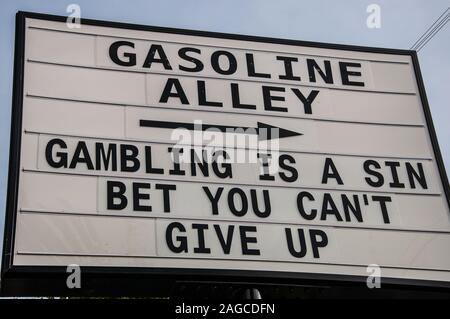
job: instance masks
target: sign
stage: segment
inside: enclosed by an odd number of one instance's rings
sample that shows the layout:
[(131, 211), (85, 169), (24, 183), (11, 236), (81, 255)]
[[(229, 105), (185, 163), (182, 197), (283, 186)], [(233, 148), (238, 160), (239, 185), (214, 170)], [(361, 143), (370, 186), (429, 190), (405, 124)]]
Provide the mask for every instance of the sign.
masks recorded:
[(18, 13), (10, 171), (3, 267), (5, 281), (30, 274), (57, 272), (72, 264), (81, 265), (81, 274), (108, 274), (112, 277), (128, 274), (194, 276), (199, 281), (215, 275), (227, 280), (288, 278), (294, 282), (312, 279), (366, 282), (368, 265), (379, 265), (382, 283), (448, 286), (450, 282), (450, 220), (448, 183), (436, 139), (415, 52), (356, 47), (129, 25), (83, 19), (80, 29), (67, 28), (63, 17)]

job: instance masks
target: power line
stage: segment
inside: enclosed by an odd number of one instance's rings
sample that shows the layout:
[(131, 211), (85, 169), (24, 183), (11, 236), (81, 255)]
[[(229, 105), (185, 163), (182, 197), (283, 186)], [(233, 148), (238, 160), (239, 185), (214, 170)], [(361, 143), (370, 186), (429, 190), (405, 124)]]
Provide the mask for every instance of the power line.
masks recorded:
[(445, 25), (446, 25), (449, 20), (450, 22), (450, 18), (446, 19), (448, 20), (443, 21), (443, 22), (435, 32), (416, 50), (419, 51), (435, 36)]
[(450, 15), (450, 14), (448, 14), (441, 20), (440, 20), (438, 24), (434, 26), (434, 28), (429, 31), (426, 36), (421, 39), (414, 47), (416, 50), (423, 45), (424, 42), (428, 42), (427, 41), (436, 31), (439, 28), (444, 24), (445, 25), (446, 18), (447, 19)]
[(450, 10), (450, 7), (449, 7), (439, 16), (437, 20), (434, 21), (434, 22), (422, 35), (412, 46), (411, 49), (415, 48), (419, 41), (429, 32), (431, 28), (433, 28), (436, 23)]
[(422, 39), (417, 45), (416, 43), (415, 49), (418, 51), (435, 36), (435, 34), (443, 28), (447, 22), (449, 17), (450, 17), (450, 13), (444, 17), (427, 35), (427, 36)]
[[(450, 9), (450, 7), (443, 12), (425, 32), (415, 43), (412, 47), (412, 49), (416, 49), (420, 47), (434, 32), (442, 23), (444, 21), (448, 18), (448, 14), (447, 13)], [(443, 20), (441, 18), (444, 16)]]
[(438, 32), (444, 27), (449, 20), (450, 18), (450, 13), (446, 13), (450, 10), (450, 7), (448, 7), (434, 22), (422, 35), (413, 45), (410, 49), (420, 51)]

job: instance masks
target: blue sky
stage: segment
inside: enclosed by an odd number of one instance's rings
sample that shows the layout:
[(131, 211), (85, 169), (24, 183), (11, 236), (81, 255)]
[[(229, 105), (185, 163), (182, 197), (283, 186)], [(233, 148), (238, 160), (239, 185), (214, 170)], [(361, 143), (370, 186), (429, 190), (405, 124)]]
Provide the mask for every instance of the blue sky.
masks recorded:
[[(409, 49), (419, 37), (450, 4), (450, 0), (377, 0), (348, 0), (344, 1), (328, 0), (222, 0), (85, 0), (58, 1), (52, 0), (0, 0), (0, 55), (1, 59), (0, 76), (0, 234), (2, 239), (5, 206), (9, 143), (13, 65), (14, 27), (15, 13), (20, 10), (62, 15), (66, 15), (66, 7), (72, 3), (80, 4), (82, 17), (87, 18), (171, 27), (304, 40), (370, 46)], [(450, 22), (418, 53), (429, 101), (441, 149), (448, 172), (450, 168), (450, 109), (448, 96), (450, 85)], [(366, 9), (369, 4), (378, 4), (381, 8), (381, 29), (369, 29), (366, 25), (367, 14)]]

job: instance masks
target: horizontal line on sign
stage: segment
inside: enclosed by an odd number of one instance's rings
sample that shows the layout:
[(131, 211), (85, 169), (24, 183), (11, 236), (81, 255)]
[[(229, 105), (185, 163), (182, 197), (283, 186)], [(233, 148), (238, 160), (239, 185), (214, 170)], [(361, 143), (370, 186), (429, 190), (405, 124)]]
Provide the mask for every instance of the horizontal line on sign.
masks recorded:
[[(263, 263), (282, 263), (305, 264), (313, 264), (335, 266), (367, 267), (367, 264), (332, 263), (307, 261), (293, 260), (277, 260), (264, 258), (254, 259), (250, 257), (245, 258), (233, 257), (235, 258), (209, 257), (210, 258), (205, 257), (185, 256), (181, 255), (175, 256), (155, 256), (133, 255), (124, 256), (124, 255), (93, 254), (69, 253), (60, 253), (36, 252), (22, 251), (18, 250), (17, 255), (44, 256), (53, 256), (76, 257), (120, 258), (158, 259), (171, 259), (190, 260), (194, 261), (205, 260), (215, 261), (219, 260), (228, 261), (254, 262)], [(378, 264), (381, 269), (386, 268), (396, 269), (415, 270), (435, 271), (444, 272), (450, 272), (446, 269), (433, 268), (411, 267), (387, 266)]]
[[(363, 223), (359, 224), (364, 226), (354, 226), (344, 222), (340, 224), (318, 223), (293, 222), (283, 221), (271, 221), (267, 218), (262, 218), (259, 220), (250, 220), (238, 219), (241, 217), (234, 217), (236, 219), (215, 217), (210, 219), (202, 217), (188, 216), (189, 217), (177, 216), (173, 216), (169, 217), (170, 213), (159, 213), (164, 214), (168, 216), (154, 216), (136, 215), (120, 213), (98, 212), (94, 213), (86, 212), (58, 211), (54, 210), (53, 211), (40, 209), (21, 208), (19, 213), (28, 214), (41, 214), (56, 215), (79, 216), (102, 217), (133, 218), (154, 219), (183, 220), (189, 220), (213, 222), (219, 222), (240, 223), (253, 224), (278, 225), (286, 225), (312, 227), (324, 227), (336, 229), (340, 228), (345, 229), (356, 229), (369, 230), (390, 231), (412, 232), (429, 233), (437, 233), (450, 234), (450, 230), (438, 230), (406, 228), (401, 228), (397, 226), (386, 228), (376, 225), (367, 225)], [(149, 212), (149, 215), (156, 213)], [(301, 219), (300, 214), (298, 219)]]
[[(405, 160), (410, 160), (431, 161), (434, 159), (430, 157), (424, 157), (392, 156), (370, 155), (353, 154), (333, 153), (320, 152), (308, 151), (284, 150), (279, 150), (278, 153), (285, 153), (308, 154), (317, 155), (336, 156), (370, 158), (392, 159)], [(158, 141), (153, 141), (134, 139), (125, 137), (123, 138), (111, 138), (103, 136), (87, 136), (70, 134), (60, 133), (52, 133), (39, 131), (29, 130), (25, 129), (24, 132), (30, 134), (41, 134), (51, 136), (59, 136), (79, 138), (88, 139), (94, 139), (107, 140), (139, 143), (146, 144), (174, 145), (175, 143), (164, 142)], [(200, 147), (200, 145), (184, 144), (179, 144), (187, 147)], [(228, 147), (223, 147), (209, 146), (210, 148), (227, 149), (231, 149)], [(258, 151), (257, 149), (241, 148), (234, 148), (240, 150), (247, 150)], [(207, 146), (203, 146), (201, 147), (208, 148)], [(264, 150), (260, 150), (260, 152), (264, 152)]]
[(89, 257), (102, 257), (109, 258), (113, 257), (124, 258), (158, 258), (157, 256), (135, 255), (125, 255), (127, 256), (122, 255), (102, 254), (90, 254), (72, 253), (74, 254), (68, 253), (54, 253), (40, 252), (36, 252), (18, 251), (17, 254), (22, 255), (34, 255), (55, 256), (68, 256)]
[(139, 69), (124, 69), (117, 67), (91, 66), (71, 64), (67, 64), (55, 62), (43, 61), (31, 59), (27, 59), (27, 63), (33, 63), (59, 66), (73, 68), (100, 70), (112, 72), (118, 72), (137, 73), (146, 75), (148, 74), (152, 74), (168, 76), (174, 76), (211, 79), (234, 81), (238, 81), (265, 84), (272, 84), (284, 86), (304, 87), (313, 88), (329, 89), (356, 92), (382, 93), (406, 95), (416, 95), (416, 92), (397, 92), (376, 90), (360, 89), (341, 87), (318, 85), (314, 85), (307, 83), (298, 84), (287, 82), (282, 82), (262, 80), (259, 81), (255, 80), (235, 78), (231, 77), (227, 78), (215, 76), (202, 75), (180, 74), (176, 73), (162, 72), (150, 71), (146, 72)]
[[(168, 259), (184, 261), (188, 260), (193, 261), (206, 260), (214, 262), (221, 261), (235, 261), (253, 263), (274, 263), (307, 264), (328, 266), (349, 267), (354, 267), (366, 269), (368, 265), (358, 264), (332, 263), (300, 261), (288, 260), (253, 259), (225, 258), (213, 258), (197, 257), (197, 258), (190, 256), (183, 257), (182, 255), (178, 256), (135, 256), (101, 255), (96, 255), (57, 253), (30, 252), (18, 251), (16, 255), (35, 256), (44, 256), (55, 257), (59, 256), (66, 257), (83, 257), (106, 258), (114, 257), (115, 258), (128, 258), (151, 259)], [(417, 270), (443, 272), (449, 273), (449, 270), (443, 269), (411, 267), (388, 266), (378, 265), (382, 269)], [(149, 266), (123, 266), (127, 267), (149, 268)], [(219, 272), (222, 268), (217, 268)], [(278, 272), (275, 270), (270, 270), (273, 272)], [(185, 267), (180, 267), (180, 269), (187, 268)], [(172, 266), (166, 268), (174, 268)], [(286, 271), (290, 273), (294, 271)]]
[[(405, 61), (382, 60), (357, 58), (333, 56), (329, 55), (313, 55), (309, 54), (285, 51), (271, 50), (265, 50), (253, 48), (249, 49), (229, 46), (223, 45), (219, 46), (210, 44), (199, 44), (174, 41), (158, 40), (154, 40), (142, 37), (135, 37), (137, 36), (130, 37), (107, 35), (95, 33), (87, 32), (79, 32), (66, 29), (64, 30), (57, 29), (46, 27), (47, 28), (42, 27), (30, 26), (27, 28), (38, 30), (53, 32), (68, 33), (79, 35), (84, 35), (89, 36), (111, 38), (124, 39), (128, 39), (152, 42), (155, 43), (165, 43), (189, 46), (195, 45), (195, 46), (216, 48), (223, 49), (229, 49), (248, 52), (259, 52), (279, 54), (279, 53), (292, 55), (295, 56), (314, 57), (325, 58), (330, 58), (344, 60), (366, 61), (373, 62), (377, 62), (399, 64), (410, 64), (409, 62)], [(230, 40), (233, 41), (237, 41), (245, 44), (245, 41), (239, 40)], [(318, 48), (319, 50), (323, 50), (323, 48)], [(352, 52), (354, 51), (346, 50), (348, 52)], [(210, 37), (208, 38), (215, 39), (214, 37)], [(189, 37), (196, 37), (194, 36), (186, 36)], [(285, 45), (278, 45), (281, 46), (287, 46)], [(311, 48), (310, 46), (305, 48)], [(299, 47), (304, 47), (302, 46), (296, 46)], [(380, 54), (378, 53), (372, 53), (375, 54)]]
[(213, 114), (221, 114), (221, 113), (242, 115), (263, 116), (273, 118), (285, 118), (294, 120), (298, 119), (322, 122), (330, 122), (352, 124), (360, 124), (377, 125), (390, 126), (413, 127), (424, 127), (424, 124), (391, 123), (384, 123), (375, 121), (371, 122), (363, 121), (339, 120), (328, 118), (324, 118), (300, 116), (291, 116), (274, 113), (258, 113), (245, 111), (239, 112), (235, 112), (228, 110), (224, 110), (220, 107), (220, 111), (208, 108), (203, 108), (199, 106), (189, 106), (189, 108), (183, 108), (183, 106), (158, 106), (147, 104), (136, 104), (94, 101), (93, 100), (71, 99), (32, 94), (26, 94), (27, 98), (45, 99), (54, 100), (73, 102), (88, 103), (105, 105), (129, 107), (161, 109), (177, 111), (200, 112), (205, 112)]
[(275, 185), (269, 184), (241, 183), (233, 181), (228, 182), (201, 180), (191, 180), (172, 178), (159, 178), (152, 176), (147, 177), (140, 175), (135, 176), (131, 175), (121, 175), (123, 176), (107, 174), (91, 174), (83, 172), (69, 171), (67, 170), (61, 171), (43, 170), (35, 169), (23, 168), (22, 172), (44, 173), (80, 176), (84, 176), (104, 178), (127, 179), (152, 180), (159, 181), (163, 181), (167, 183), (174, 182), (184, 182), (205, 184), (224, 185), (254, 186), (263, 187), (285, 188), (333, 191), (366, 193), (378, 193), (385, 194), (406, 195), (429, 196), (441, 196), (441, 193), (425, 193), (403, 192), (397, 192), (386, 190), (359, 190), (344, 188), (335, 188), (329, 187), (327, 188), (310, 186), (308, 185), (303, 186), (299, 185), (296, 186), (292, 185)]

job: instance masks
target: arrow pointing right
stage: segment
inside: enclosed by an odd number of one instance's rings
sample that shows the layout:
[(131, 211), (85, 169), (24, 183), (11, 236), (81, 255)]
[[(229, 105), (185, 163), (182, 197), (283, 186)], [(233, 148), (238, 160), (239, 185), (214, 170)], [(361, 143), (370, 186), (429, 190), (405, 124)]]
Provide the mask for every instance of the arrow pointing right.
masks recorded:
[(210, 129), (218, 130), (224, 133), (251, 134), (257, 134), (259, 140), (269, 140), (277, 138), (283, 138), (303, 135), (303, 134), (274, 126), (260, 122), (257, 122), (257, 128), (244, 127), (224, 125), (206, 124), (197, 125), (193, 123), (173, 122), (150, 120), (140, 119), (140, 127), (151, 127), (171, 129), (183, 128), (194, 131), (200, 129), (203, 131)]

